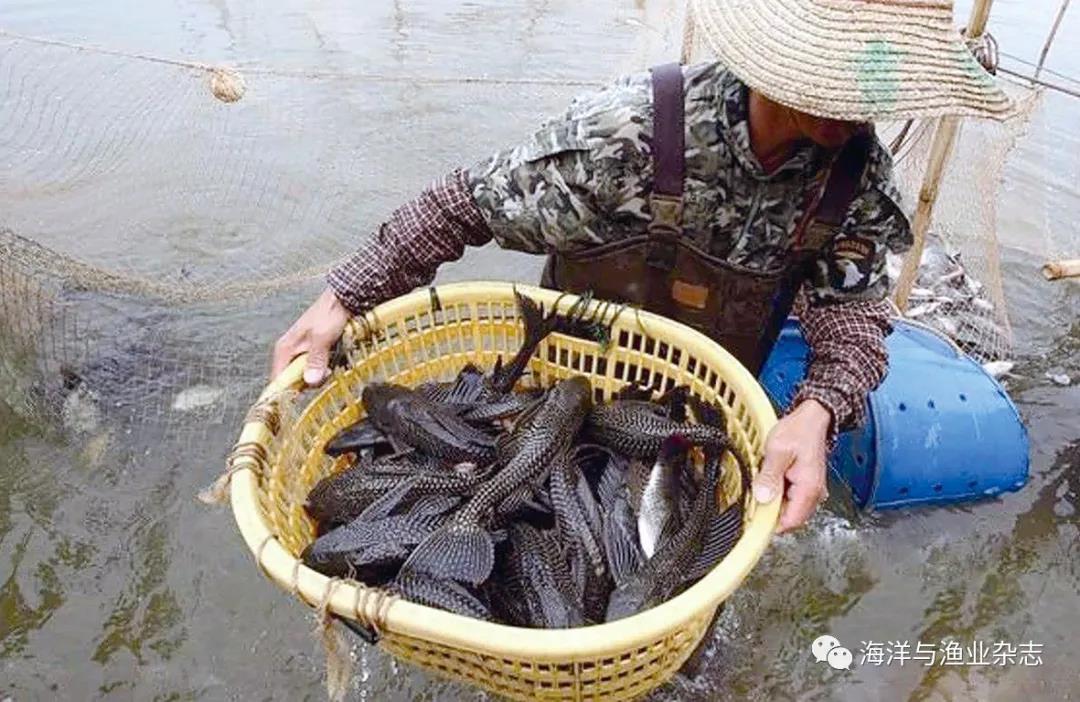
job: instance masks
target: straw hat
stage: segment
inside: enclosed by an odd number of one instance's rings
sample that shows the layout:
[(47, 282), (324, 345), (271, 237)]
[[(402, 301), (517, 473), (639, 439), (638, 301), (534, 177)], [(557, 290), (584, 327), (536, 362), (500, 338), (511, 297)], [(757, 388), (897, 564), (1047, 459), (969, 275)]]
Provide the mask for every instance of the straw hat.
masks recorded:
[(1012, 103), (970, 53), (953, 22), (951, 0), (690, 0), (697, 30), (726, 66), (748, 85), (775, 101), (813, 115), (852, 121), (882, 121), (952, 115), (1006, 118), (1012, 111)]

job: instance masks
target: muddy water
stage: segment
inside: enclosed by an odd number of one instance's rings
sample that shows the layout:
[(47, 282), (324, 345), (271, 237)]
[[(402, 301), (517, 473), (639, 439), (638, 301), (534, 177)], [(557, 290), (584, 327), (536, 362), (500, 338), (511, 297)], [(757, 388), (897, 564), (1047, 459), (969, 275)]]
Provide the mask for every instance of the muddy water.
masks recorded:
[[(658, 699), (1014, 700), (1075, 698), (1080, 692), (1074, 645), (1080, 624), (1080, 390), (1051, 383), (1044, 373), (1067, 373), (1080, 384), (1080, 285), (1044, 283), (1037, 275), (1047, 232), (1075, 232), (1080, 224), (1080, 101), (1050, 94), (1008, 167), (1000, 205), (1005, 281), (1019, 358), (1009, 388), (1028, 425), (1032, 447), (1030, 484), (1020, 493), (978, 504), (856, 515), (836, 496), (805, 531), (777, 540), (724, 614), (700, 674), (665, 687)], [(322, 668), (307, 610), (258, 576), (227, 512), (206, 511), (192, 496), (215, 475), (240, 415), (190, 418), (182, 429), (143, 418), (110, 423), (58, 407), (65, 433), (0, 405), (0, 699), (321, 699)], [(649, 7), (629, 0), (588, 3), (548, 0), (258, 4), (198, 0), (102, 7), (62, 0), (4, 3), (0, 27), (147, 53), (309, 70), (448, 75), (608, 77), (632, 63)], [(437, 174), (523, 137), (542, 115), (556, 112), (574, 91), (497, 86), (479, 88), (355, 86), (326, 96), (327, 124), (336, 138), (305, 133), (280, 145), (298, 169), (314, 168), (302, 158), (309, 148), (317, 165), (338, 141), (360, 148), (343, 164), (357, 167), (327, 218), (342, 231), (367, 232), (396, 204)], [(187, 203), (169, 195), (169, 179), (153, 180), (137, 169), (131, 181), (110, 186), (138, 216), (109, 213), (80, 221), (84, 200), (49, 200), (11, 215), (54, 246), (85, 230), (78, 252), (100, 260), (143, 245), (131, 267), (151, 272), (199, 259), (215, 230), (177, 225)], [(157, 378), (170, 403), (176, 391), (199, 380), (181, 372), (208, 350), (231, 324), (241, 324), (244, 349), (264, 348), (314, 291), (309, 289), (273, 297), (261, 305), (169, 317), (126, 303), (109, 304), (111, 314), (135, 319), (120, 335), (138, 336), (139, 320), (169, 319), (186, 348), (167, 348), (177, 375)], [(862, 663), (857, 650), (868, 641), (939, 644), (943, 640), (1042, 644), (1042, 665), (985, 668)], [(375, 650), (360, 648), (354, 699), (478, 699), (480, 694), (402, 666)], [(998, 0), (991, 26), (1006, 51), (1033, 60), (1058, 3)], [(536, 260), (483, 248), (441, 272), (441, 280), (482, 277), (535, 280)], [(315, 235), (323, 209), (312, 207), (271, 232), (270, 248), (289, 249)], [(810, 643), (829, 632), (857, 653), (852, 671), (834, 671), (812, 660)], [(1080, 57), (1071, 50), (1080, 34), (1080, 12), (1070, 14), (1048, 64), (1056, 71), (1080, 76)], [(197, 169), (181, 131), (148, 143), (158, 165)], [(275, 128), (311, 105), (312, 94), (280, 90)], [(170, 93), (147, 73), (119, 93)], [(136, 238), (135, 219), (187, 237)], [(151, 120), (165, 108), (156, 103), (139, 114)], [(251, 391), (250, 383), (225, 386), (238, 396)], [(261, 361), (244, 356), (252, 377)], [(228, 375), (205, 374), (215, 388)], [(222, 355), (218, 370), (240, 361)]]

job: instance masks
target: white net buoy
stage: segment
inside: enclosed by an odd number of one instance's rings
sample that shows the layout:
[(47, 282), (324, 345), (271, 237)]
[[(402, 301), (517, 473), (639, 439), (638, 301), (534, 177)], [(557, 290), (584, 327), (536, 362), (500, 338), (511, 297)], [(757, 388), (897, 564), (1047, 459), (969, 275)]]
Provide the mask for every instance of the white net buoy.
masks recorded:
[(210, 72), (210, 90), (217, 99), (226, 103), (232, 103), (241, 99), (246, 91), (246, 85), (242, 76), (237, 72), (230, 69), (214, 68)]

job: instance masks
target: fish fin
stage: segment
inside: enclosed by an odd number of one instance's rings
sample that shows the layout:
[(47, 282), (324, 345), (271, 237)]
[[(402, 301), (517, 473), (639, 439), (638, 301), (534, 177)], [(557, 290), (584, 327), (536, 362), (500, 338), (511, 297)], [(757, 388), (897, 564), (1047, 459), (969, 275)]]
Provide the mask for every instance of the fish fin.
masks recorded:
[(644, 559), (638, 541), (620, 527), (614, 518), (609, 518), (605, 523), (603, 534), (603, 540), (611, 574), (616, 583), (624, 582), (641, 568)]
[(650, 476), (651, 467), (643, 461), (635, 459), (630, 461), (627, 472), (626, 481), (628, 493), (628, 501), (635, 515), (640, 514), (642, 497)]
[(419, 515), (436, 516), (445, 514), (461, 503), (461, 499), (457, 496), (441, 494), (424, 495), (416, 500), (411, 507), (410, 513)]
[(459, 445), (463, 440), (482, 449), (494, 449), (495, 443), (494, 438), (467, 424), (451, 411), (423, 403), (418, 403), (409, 409), (413, 411), (412, 420), (440, 441), (453, 446)]
[(611, 461), (602, 473), (597, 488), (597, 494), (602, 512), (610, 512), (618, 491), (622, 484), (625, 477), (626, 470), (614, 461)]
[(703, 577), (727, 556), (741, 537), (743, 530), (743, 510), (741, 501), (737, 501), (723, 511), (711, 517), (704, 533), (700, 551), (685, 575), (684, 582), (691, 583)]
[(590, 486), (584, 476), (578, 473), (576, 484), (574, 490), (583, 509), (584, 514), (588, 527), (593, 534), (598, 534), (602, 527), (602, 518), (599, 506)]
[(726, 430), (727, 424), (724, 411), (721, 405), (712, 403), (708, 403), (697, 396), (692, 394), (687, 396), (686, 401), (694, 417), (698, 423)]
[(368, 449), (373, 449), (377, 446), (383, 445), (392, 441), (366, 418), (343, 429), (328, 441), (324, 448), (324, 452), (328, 455), (336, 457), (348, 453), (361, 453)]
[(490, 387), (500, 394), (508, 392), (512, 389), (525, 370), (541, 341), (553, 331), (557, 324), (557, 316), (553, 314), (545, 317), (543, 306), (516, 290), (514, 292), (519, 316), (523, 324), (523, 343), (511, 361), (505, 365), (501, 364), (501, 357), (490, 377)]
[(391, 445), (393, 453), (392, 455), (400, 455), (413, 450), (413, 447), (401, 441), (392, 435), (388, 435), (388, 439)]
[(495, 510), (497, 516), (503, 518), (510, 516), (519, 511), (527, 508), (542, 513), (548, 513), (552, 511), (549, 505), (543, 504), (532, 484), (526, 484), (513, 491)]
[(661, 526), (660, 532), (657, 539), (656, 550), (659, 550), (660, 546), (671, 540), (682, 529), (682, 522), (681, 517), (675, 509), (667, 515), (667, 517)]
[(449, 401), (454, 404), (464, 404), (478, 401), (483, 391), (483, 372), (474, 364), (470, 362), (460, 370), (447, 396)]
[(418, 476), (405, 479), (395, 486), (372, 501), (356, 519), (363, 521), (372, 521), (387, 517), (405, 498), (419, 479)]
[(453, 522), (431, 533), (413, 552), (402, 567), (435, 576), (479, 585), (489, 577), (494, 567), (494, 542), (490, 534), (477, 523)]

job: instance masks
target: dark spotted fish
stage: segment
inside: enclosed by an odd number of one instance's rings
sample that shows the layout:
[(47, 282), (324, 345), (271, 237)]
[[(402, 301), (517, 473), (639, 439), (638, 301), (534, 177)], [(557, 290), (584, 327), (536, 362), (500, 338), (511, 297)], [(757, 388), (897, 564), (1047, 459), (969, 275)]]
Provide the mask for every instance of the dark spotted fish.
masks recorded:
[(470, 461), (479, 464), (487, 462), (494, 456), (495, 446), (494, 438), (464, 421), (448, 406), (438, 404), (422, 394), (399, 385), (379, 383), (364, 387), (362, 401), (373, 423), (386, 434), (424, 453), (454, 462)]
[(374, 426), (366, 418), (342, 430), (329, 441), (324, 448), (325, 453), (331, 456), (339, 456), (348, 453), (360, 454), (366, 452), (373, 452), (390, 446), (390, 439), (380, 430)]
[(587, 619), (593, 622), (602, 621), (608, 595), (613, 585), (608, 569), (603, 542), (603, 519), (595, 497), (582, 471), (581, 449), (553, 466), (550, 479), (550, 487), (558, 535), (566, 549), (578, 595), (582, 602)]
[(481, 620), (494, 621), (488, 604), (482, 600), (477, 592), (457, 582), (419, 572), (403, 567), (387, 590), (415, 603), (440, 609), (456, 614)]
[(519, 415), (541, 398), (543, 393), (539, 392), (508, 392), (503, 397), (494, 399), (490, 402), (478, 404), (461, 415), (464, 420), (476, 424), (481, 424), (510, 419)]
[(414, 551), (406, 564), (414, 570), (478, 585), (488, 578), (494, 566), (494, 543), (486, 529), (495, 509), (507, 500), (532, 489), (544, 480), (553, 462), (568, 450), (580, 428), (589, 409), (592, 391), (589, 382), (580, 376), (559, 382), (550, 390), (529, 421), (518, 444), (519, 449), (495, 475), (478, 488), (475, 494), (455, 515), (449, 524), (435, 532)]
[(700, 550), (694, 562), (686, 572), (685, 583), (692, 583), (703, 577), (720, 563), (734, 547), (743, 534), (745, 512), (744, 501), (750, 493), (752, 477), (745, 459), (738, 450), (732, 450), (731, 454), (735, 460), (740, 471), (741, 483), (741, 492), (725, 510), (711, 517), (705, 531)]
[(596, 575), (601, 576), (607, 571), (601, 542), (602, 522), (599, 506), (573, 455), (568, 454), (553, 465), (550, 480), (550, 492), (558, 531), (563, 541), (580, 547), (588, 557), (589, 563)]
[(405, 560), (413, 548), (438, 527), (449, 519), (447, 512), (458, 504), (458, 499), (433, 495), (431, 499), (418, 501), (409, 513), (397, 515), (364, 515), (319, 537), (302, 552), (301, 559), (308, 566), (333, 577), (353, 577), (370, 584), (392, 576), (397, 567)]
[(521, 618), (515, 625), (543, 628), (566, 628), (580, 626), (585, 623), (584, 613), (576, 593), (566, 561), (562, 557), (559, 541), (548, 532), (540, 531), (523, 522), (510, 526), (508, 541), (501, 553), (498, 565), (497, 579), (507, 598), (519, 604), (511, 610), (511, 615)]
[(649, 472), (647, 481), (642, 490), (637, 522), (639, 541), (645, 557), (650, 559), (654, 554), (658, 544), (664, 536), (668, 536), (678, 529), (680, 519), (679, 505), (682, 474), (686, 471), (688, 454), (691, 444), (678, 433), (664, 440), (656, 461)]
[(405, 454), (416, 458), (400, 457), (398, 461), (376, 462), (366, 468), (358, 467), (324, 478), (309, 493), (304, 506), (309, 516), (324, 528), (347, 523), (361, 514), (374, 502), (397, 489), (398, 499), (403, 500), (409, 495), (439, 494), (464, 496), (472, 493), (486, 476), (478, 470), (446, 470), (439, 467), (440, 463), (423, 457), (419, 454)]
[(586, 423), (588, 434), (593, 440), (629, 457), (652, 461), (658, 455), (663, 441), (673, 434), (680, 434), (695, 445), (718, 451), (728, 448), (729, 439), (725, 431), (717, 427), (679, 422), (665, 416), (663, 409), (651, 403), (638, 401), (626, 400), (612, 402), (594, 407), (589, 414)]
[(695, 497), (694, 506), (687, 521), (671, 539), (661, 544), (656, 554), (628, 578), (617, 585), (610, 598), (607, 610), (607, 621), (620, 619), (656, 605), (676, 595), (688, 581), (687, 574), (696, 563), (702, 548), (702, 544), (716, 510), (715, 494), (719, 473), (719, 454), (714, 451), (708, 454), (702, 488)]

